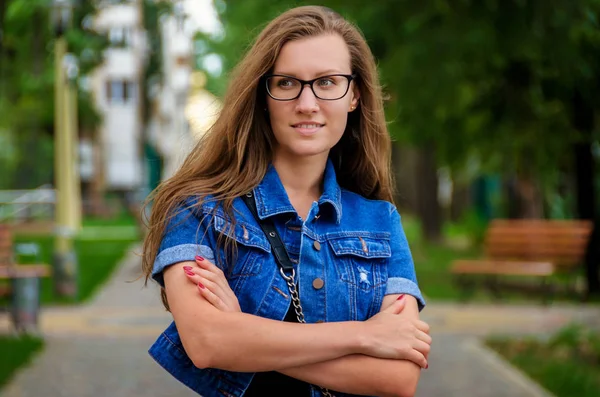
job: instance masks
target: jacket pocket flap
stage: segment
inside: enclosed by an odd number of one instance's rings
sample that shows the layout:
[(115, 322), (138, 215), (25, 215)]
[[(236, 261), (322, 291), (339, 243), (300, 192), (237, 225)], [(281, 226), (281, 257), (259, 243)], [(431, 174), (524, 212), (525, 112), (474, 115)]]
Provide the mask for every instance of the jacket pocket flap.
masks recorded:
[(266, 252), (270, 252), (271, 250), (269, 243), (261, 229), (255, 227), (244, 222), (237, 222), (234, 229), (232, 228), (231, 223), (219, 215), (214, 215), (214, 225), (216, 230), (239, 243), (245, 246), (249, 246), (259, 248)]
[(351, 255), (366, 258), (389, 258), (391, 255), (391, 250), (389, 240), (390, 239), (376, 238), (365, 236), (354, 236), (350, 237), (346, 237), (329, 240), (330, 245), (336, 256)]

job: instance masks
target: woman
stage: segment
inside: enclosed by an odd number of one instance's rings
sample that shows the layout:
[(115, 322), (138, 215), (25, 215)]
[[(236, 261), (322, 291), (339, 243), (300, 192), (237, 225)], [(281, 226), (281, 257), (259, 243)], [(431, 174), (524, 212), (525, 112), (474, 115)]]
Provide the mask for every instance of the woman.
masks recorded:
[[(308, 395), (414, 395), (421, 368), (426, 368), (431, 340), (427, 324), (419, 320), (419, 309), (425, 305), (416, 282), (412, 259), (396, 208), (391, 203), (390, 140), (386, 125), (374, 58), (358, 29), (325, 7), (297, 7), (279, 16), (265, 28), (235, 71), (218, 120), (185, 161), (181, 169), (156, 192), (149, 230), (144, 246), (143, 271), (164, 286), (162, 298), (175, 320), (151, 347), (150, 354), (172, 375), (203, 396)], [(294, 269), (279, 270), (285, 264)]]

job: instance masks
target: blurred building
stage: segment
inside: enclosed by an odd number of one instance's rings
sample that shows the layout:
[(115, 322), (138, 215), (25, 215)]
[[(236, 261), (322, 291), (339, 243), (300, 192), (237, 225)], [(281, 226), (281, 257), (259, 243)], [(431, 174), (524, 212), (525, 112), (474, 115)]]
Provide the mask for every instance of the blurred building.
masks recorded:
[[(160, 157), (162, 167), (159, 178), (164, 180), (174, 173), (194, 146), (198, 137), (211, 125), (219, 109), (217, 99), (204, 90), (205, 79), (201, 72), (193, 72), (194, 48), (194, 38), (197, 28), (186, 13), (184, 1), (179, 1), (174, 4), (173, 15), (163, 16), (160, 21), (162, 64), (162, 79), (151, 86), (152, 113), (147, 132), (148, 142)], [(150, 168), (154, 163), (150, 162)]]
[(99, 170), (105, 191), (131, 192), (141, 188), (145, 181), (143, 166), (142, 133), (142, 110), (143, 102), (140, 96), (140, 88), (143, 83), (143, 70), (146, 60), (147, 48), (142, 18), (141, 0), (117, 1), (99, 1), (99, 10), (94, 19), (94, 29), (106, 34), (110, 42), (110, 47), (105, 52), (103, 65), (96, 69), (91, 79), (96, 106), (101, 113), (103, 121), (97, 136), (97, 143), (100, 153)]
[(185, 108), (189, 92), (193, 53), (193, 38), (194, 32), (186, 28), (186, 18), (182, 3), (177, 1), (174, 5), (173, 15), (165, 15), (160, 20), (162, 78), (160, 82), (155, 83), (150, 89), (154, 104), (152, 116), (148, 131), (149, 142), (156, 150), (162, 159), (162, 167), (161, 174), (163, 179), (169, 177), (177, 168), (194, 143), (190, 131), (189, 124), (185, 116)]

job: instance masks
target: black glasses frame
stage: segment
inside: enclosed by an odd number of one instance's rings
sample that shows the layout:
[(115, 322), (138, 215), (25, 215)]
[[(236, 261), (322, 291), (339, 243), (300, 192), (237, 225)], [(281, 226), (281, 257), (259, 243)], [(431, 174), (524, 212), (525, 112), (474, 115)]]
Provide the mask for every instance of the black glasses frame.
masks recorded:
[[(322, 76), (311, 80), (304, 80), (294, 77), (286, 75), (278, 74), (270, 74), (264, 76), (265, 86), (268, 95), (273, 99), (279, 101), (291, 101), (299, 98), (307, 84), (309, 85), (312, 91), (316, 98), (329, 101), (338, 100), (346, 96), (349, 90), (350, 84), (357, 76), (354, 74), (334, 74)], [(348, 80), (348, 84), (346, 90), (343, 95), (338, 98), (333, 99), (321, 98), (315, 91), (313, 86), (315, 82), (324, 78), (331, 77), (335, 76), (339, 76), (344, 77)], [(301, 87), (300, 91), (297, 96), (289, 99), (283, 99), (277, 98), (272, 95), (269, 90), (268, 83), (268, 79), (273, 77), (283, 77), (295, 80), (301, 83)]]

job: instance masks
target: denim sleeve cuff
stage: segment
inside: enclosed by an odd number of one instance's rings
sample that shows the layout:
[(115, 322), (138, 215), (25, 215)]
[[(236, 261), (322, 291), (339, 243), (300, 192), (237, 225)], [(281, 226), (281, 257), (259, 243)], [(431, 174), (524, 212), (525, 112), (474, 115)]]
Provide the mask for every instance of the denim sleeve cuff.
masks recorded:
[(152, 276), (154, 280), (164, 287), (164, 282), (162, 272), (166, 267), (176, 263), (187, 261), (194, 261), (197, 254), (214, 263), (214, 254), (211, 248), (205, 245), (191, 244), (182, 244), (165, 249), (158, 254), (155, 260), (153, 267)]
[(406, 294), (414, 296), (417, 300), (420, 312), (426, 304), (426, 303), (417, 284), (410, 280), (404, 278), (398, 277), (388, 278), (387, 286), (385, 294), (387, 295), (396, 294)]

